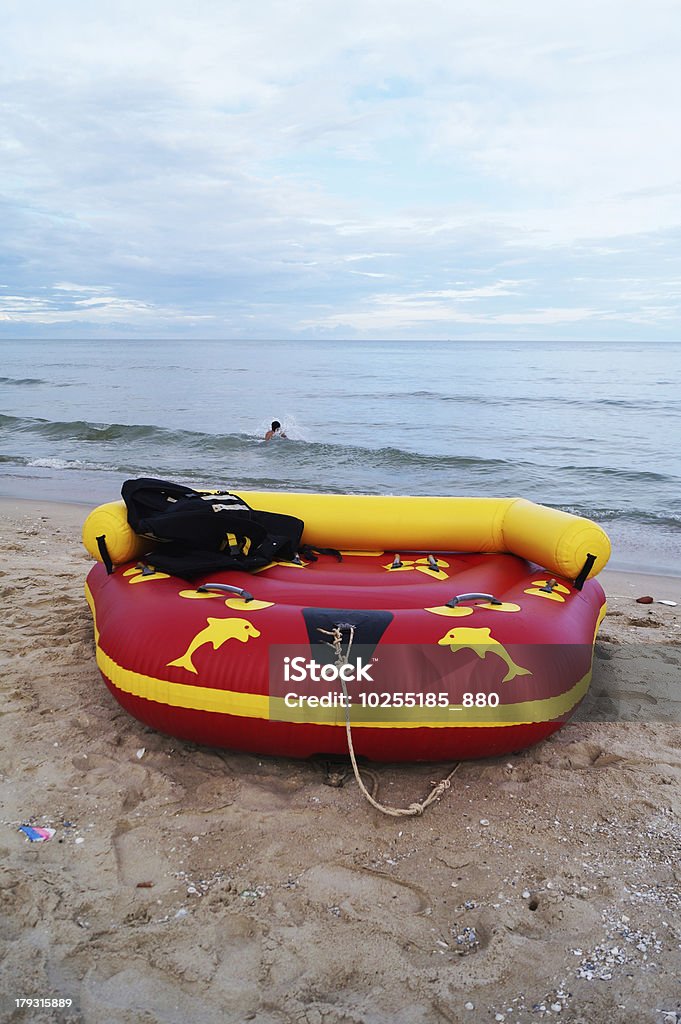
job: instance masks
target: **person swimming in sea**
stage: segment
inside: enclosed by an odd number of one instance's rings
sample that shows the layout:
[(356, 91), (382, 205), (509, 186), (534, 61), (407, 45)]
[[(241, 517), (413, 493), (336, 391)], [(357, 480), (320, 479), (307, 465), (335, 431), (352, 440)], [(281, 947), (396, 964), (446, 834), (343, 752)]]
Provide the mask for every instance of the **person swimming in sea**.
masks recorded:
[(280, 422), (274, 419), (271, 424), (271, 429), (266, 432), (264, 440), (268, 441), (275, 438), (286, 438), (288, 436), (282, 432)]

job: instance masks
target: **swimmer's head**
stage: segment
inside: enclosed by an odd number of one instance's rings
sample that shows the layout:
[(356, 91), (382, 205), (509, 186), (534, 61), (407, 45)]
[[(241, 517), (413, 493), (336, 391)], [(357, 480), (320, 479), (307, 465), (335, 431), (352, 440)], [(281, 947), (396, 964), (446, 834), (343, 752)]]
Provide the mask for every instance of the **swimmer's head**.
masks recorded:
[(279, 421), (275, 420), (271, 422), (271, 429), (274, 431), (281, 429), (281, 424)]

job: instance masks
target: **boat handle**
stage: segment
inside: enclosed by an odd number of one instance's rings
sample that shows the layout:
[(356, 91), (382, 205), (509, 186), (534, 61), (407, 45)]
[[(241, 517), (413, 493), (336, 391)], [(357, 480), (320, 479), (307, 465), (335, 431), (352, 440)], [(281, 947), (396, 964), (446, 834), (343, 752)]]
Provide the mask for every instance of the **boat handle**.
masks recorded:
[(253, 595), (245, 589), (230, 585), (217, 583), (206, 583), (197, 588), (197, 593), (205, 593), (211, 591), (226, 592), (235, 594), (239, 596), (246, 602), (253, 601)]
[(446, 605), (446, 607), (456, 608), (461, 601), (483, 599), (494, 605), (501, 605), (503, 602), (491, 594), (481, 593), (464, 593), (466, 594), (455, 595)]

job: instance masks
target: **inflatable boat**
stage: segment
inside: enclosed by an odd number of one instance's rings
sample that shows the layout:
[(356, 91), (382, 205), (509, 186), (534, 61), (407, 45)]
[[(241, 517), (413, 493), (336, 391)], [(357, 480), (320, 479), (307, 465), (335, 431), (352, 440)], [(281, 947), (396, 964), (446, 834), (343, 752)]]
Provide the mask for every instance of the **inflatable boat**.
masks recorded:
[(611, 553), (607, 534), (594, 522), (521, 499), (367, 496), (239, 491), (249, 507), (300, 518), (304, 524), (300, 554), (246, 571), (237, 569), (204, 573), (190, 581), (158, 568), (163, 546), (133, 531), (123, 501), (104, 504), (89, 514), (83, 529), (84, 545), (97, 562), (87, 576), (86, 595), (93, 615), (98, 667), (112, 694), (129, 713), (152, 728), (185, 740), (256, 753), (301, 757), (347, 754), (347, 728), (351, 728), (356, 754), (372, 760), (404, 761), (476, 758), (516, 751), (544, 739), (569, 720), (590, 686), (595, 635), (605, 612), (605, 595), (596, 577)]

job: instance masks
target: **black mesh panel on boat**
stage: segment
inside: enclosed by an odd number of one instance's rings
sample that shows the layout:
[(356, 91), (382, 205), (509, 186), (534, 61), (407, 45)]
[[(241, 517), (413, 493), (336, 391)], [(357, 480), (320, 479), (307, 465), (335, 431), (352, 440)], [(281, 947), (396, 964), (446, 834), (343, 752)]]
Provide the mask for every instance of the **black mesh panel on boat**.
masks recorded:
[(318, 645), (324, 645), (331, 642), (332, 638), (319, 630), (333, 631), (336, 627), (340, 627), (342, 632), (343, 650), (345, 650), (350, 636), (350, 626), (354, 627), (352, 646), (361, 648), (363, 658), (370, 658), (394, 616), (391, 612), (379, 610), (359, 610), (316, 608), (305, 608), (301, 610), (306, 624), (310, 644), (314, 646), (316, 658), (321, 664), (334, 663), (337, 656), (332, 648), (324, 646), (320, 650)]

